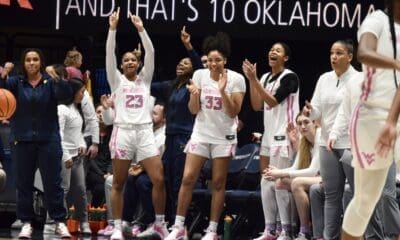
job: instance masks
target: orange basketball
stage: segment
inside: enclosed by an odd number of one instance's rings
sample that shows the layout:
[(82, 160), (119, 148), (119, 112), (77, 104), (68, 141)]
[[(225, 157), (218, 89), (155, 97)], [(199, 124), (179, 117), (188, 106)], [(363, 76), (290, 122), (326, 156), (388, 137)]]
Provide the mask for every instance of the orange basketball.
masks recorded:
[(16, 109), (16, 100), (13, 94), (9, 91), (5, 89), (0, 89), (0, 120), (8, 119), (12, 116)]

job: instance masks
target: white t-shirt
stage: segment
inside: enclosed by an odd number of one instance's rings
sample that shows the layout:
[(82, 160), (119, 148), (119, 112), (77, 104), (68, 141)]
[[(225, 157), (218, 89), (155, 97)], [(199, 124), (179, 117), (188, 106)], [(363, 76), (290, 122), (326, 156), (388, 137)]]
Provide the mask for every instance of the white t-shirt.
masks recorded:
[[(363, 72), (365, 73), (365, 77), (361, 99), (370, 103), (376, 105), (386, 108), (390, 108), (390, 106), (396, 91), (396, 87), (394, 81), (393, 69), (382, 69), (378, 68), (374, 69), (363, 64)], [(393, 47), (389, 24), (388, 16), (382, 10), (377, 10), (366, 17), (358, 31), (358, 39), (360, 39), (361, 35), (365, 33), (371, 33), (377, 37), (377, 53), (392, 58), (394, 57), (393, 52)], [(399, 43), (400, 35), (400, 26), (395, 23), (395, 31), (397, 34), (397, 60), (400, 56), (400, 47)], [(397, 81), (400, 82), (400, 78), (399, 71), (396, 71)]]
[(106, 46), (106, 64), (107, 78), (114, 97), (114, 110), (115, 112), (114, 125), (139, 124), (152, 123), (151, 115), (152, 103), (150, 93), (150, 87), (154, 69), (154, 49), (149, 37), (145, 31), (138, 33), (141, 39), (145, 50), (144, 66), (137, 76), (136, 81), (130, 81), (117, 69), (117, 65), (115, 53), (115, 39), (116, 31), (109, 30)]
[[(290, 146), (290, 142), (287, 136), (286, 129), (290, 122), (294, 123), (296, 116), (299, 111), (299, 87), (296, 92), (292, 93), (276, 106), (272, 108), (266, 103), (264, 101), (264, 124), (263, 145), (264, 145), (270, 148), (284, 146)], [(282, 78), (288, 74), (293, 73), (290, 69), (285, 69), (279, 76), (275, 81), (269, 82), (265, 85), (265, 81), (269, 81), (268, 76), (272, 76), (268, 73), (265, 74), (261, 77), (260, 82), (271, 95), (274, 95), (279, 87), (281, 86), (281, 82)]]
[[(191, 134), (191, 139), (198, 142), (217, 144), (228, 144), (237, 143), (237, 128), (238, 118), (236, 117), (232, 118), (225, 113), (221, 95), (218, 88), (218, 82), (211, 79), (209, 69), (200, 69), (195, 72), (193, 76), (193, 82), (197, 88), (201, 89), (200, 100), (201, 107), (196, 117), (192, 135)], [(231, 70), (228, 70), (228, 81), (225, 90), (228, 96), (234, 93), (244, 93), (246, 89), (245, 81), (243, 75), (240, 74)]]
[(61, 142), (63, 153), (62, 160), (65, 161), (71, 159), (79, 154), (79, 147), (86, 147), (86, 144), (84, 140), (82, 132), (82, 128), (83, 120), (75, 104), (71, 104), (67, 106), (62, 104), (58, 105), (58, 114), (59, 124), (60, 130)]

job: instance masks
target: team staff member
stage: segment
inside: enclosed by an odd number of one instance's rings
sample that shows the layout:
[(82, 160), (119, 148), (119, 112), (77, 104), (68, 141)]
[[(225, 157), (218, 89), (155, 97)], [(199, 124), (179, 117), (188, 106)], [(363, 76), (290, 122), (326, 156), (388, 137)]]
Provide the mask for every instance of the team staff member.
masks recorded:
[(23, 76), (11, 77), (6, 80), (0, 80), (2, 86), (10, 90), (15, 96), (17, 103), (16, 111), (10, 120), (11, 132), (10, 137), (12, 158), (15, 165), (15, 175), (17, 191), (17, 218), (24, 223), (18, 238), (31, 238), (33, 230), (30, 222), (34, 220), (33, 201), (33, 186), (36, 167), (38, 166), (41, 173), (44, 189), (45, 198), (47, 205), (50, 217), (56, 221), (56, 233), (62, 237), (69, 237), (71, 236), (64, 222), (66, 215), (66, 210), (63, 204), (64, 195), (61, 186), (61, 164), (62, 152), (57, 111), (57, 102), (72, 97), (72, 91), (67, 81), (61, 80), (56, 80), (48, 76), (44, 70), (44, 60), (42, 52), (38, 49), (28, 49), (23, 52), (22, 56)]

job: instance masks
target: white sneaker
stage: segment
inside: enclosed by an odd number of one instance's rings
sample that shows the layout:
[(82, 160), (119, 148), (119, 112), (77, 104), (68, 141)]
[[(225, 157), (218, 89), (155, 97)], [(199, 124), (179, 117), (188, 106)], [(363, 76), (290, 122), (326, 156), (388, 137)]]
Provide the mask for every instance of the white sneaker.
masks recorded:
[(22, 221), (18, 219), (13, 223), (12, 222), (11, 228), (14, 229), (21, 229), (23, 225)]
[(114, 233), (113, 232), (114, 226), (110, 224), (109, 224), (103, 229), (99, 230), (97, 234), (99, 235), (110, 236)]
[(310, 238), (306, 238), (308, 237), (303, 233), (299, 233), (296, 239), (295, 237), (295, 240), (307, 240)]
[(46, 234), (55, 234), (56, 224), (54, 223), (46, 223), (44, 226), (43, 233)]
[(172, 230), (170, 234), (164, 239), (167, 240), (182, 240), (187, 238), (186, 236), (186, 232), (184, 227), (179, 227), (181, 226), (174, 225), (173, 227), (172, 225)]
[(110, 238), (110, 240), (124, 240), (124, 238), (121, 230), (116, 228), (114, 228), (113, 232)]
[(68, 229), (66, 225), (64, 225), (66, 224), (62, 222), (58, 222), (56, 223), (55, 234), (60, 236), (62, 238), (71, 238), (71, 234), (70, 234)]
[(282, 231), (277, 239), (278, 240), (292, 240), (292, 237), (291, 239), (290, 234), (284, 231)]
[(165, 239), (169, 234), (168, 229), (167, 231), (166, 223), (154, 223), (143, 232), (137, 235), (138, 238), (143, 238), (152, 236), (157, 235), (162, 239)]
[(19, 239), (31, 239), (32, 237), (33, 229), (30, 223), (24, 223), (22, 226), (21, 230), (18, 236)]
[(80, 225), (80, 230), (79, 230), (82, 234), (91, 235), (92, 233), (88, 222), (81, 222)]
[(203, 240), (218, 240), (218, 236), (216, 232), (208, 231), (206, 229), (206, 234), (200, 239)]

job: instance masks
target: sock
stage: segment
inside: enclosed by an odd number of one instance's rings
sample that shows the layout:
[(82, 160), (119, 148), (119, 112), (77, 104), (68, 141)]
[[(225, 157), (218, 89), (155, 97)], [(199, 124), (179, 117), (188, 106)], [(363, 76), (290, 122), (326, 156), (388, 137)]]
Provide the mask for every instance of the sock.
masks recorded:
[(282, 231), (287, 232), (285, 233), (290, 233), (291, 231), (291, 224), (282, 224)]
[(121, 230), (121, 227), (122, 223), (121, 219), (115, 219), (114, 222), (114, 227), (117, 229)]
[(267, 223), (264, 225), (266, 226), (266, 230), (269, 232), (273, 232), (271, 231), (275, 232), (276, 230), (276, 224), (274, 223), (269, 223), (271, 224)]
[(175, 225), (183, 228), (184, 226), (185, 221), (185, 217), (177, 215), (176, 214), (174, 226)]
[(210, 221), (209, 224), (208, 228), (206, 229), (209, 231), (214, 232), (216, 233), (217, 231), (218, 223), (214, 221)]
[(309, 234), (310, 230), (310, 227), (307, 225), (301, 225), (300, 228), (300, 233), (307, 234)]
[(156, 223), (164, 223), (165, 221), (165, 215), (163, 214), (156, 214), (155, 224)]

